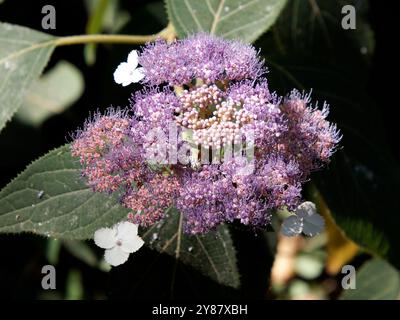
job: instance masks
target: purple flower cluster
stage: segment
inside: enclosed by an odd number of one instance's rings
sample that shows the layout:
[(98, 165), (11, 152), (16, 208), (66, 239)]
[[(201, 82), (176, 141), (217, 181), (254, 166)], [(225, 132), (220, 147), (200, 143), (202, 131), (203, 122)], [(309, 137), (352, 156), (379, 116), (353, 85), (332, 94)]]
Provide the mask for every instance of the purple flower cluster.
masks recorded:
[(191, 83), (193, 80), (198, 79), (208, 84), (217, 82), (238, 81), (245, 79), (255, 79), (264, 73), (263, 64), (256, 51), (252, 46), (231, 40), (226, 40), (205, 34), (200, 34), (181, 41), (177, 41), (170, 45), (161, 40), (147, 45), (143, 50), (139, 58), (139, 62), (144, 69), (145, 77), (144, 82), (149, 85), (158, 85), (162, 84), (175, 85), (182, 85)]
[(146, 227), (163, 218), (166, 208), (175, 207), (183, 214), (186, 232), (192, 234), (205, 233), (222, 223), (237, 220), (246, 225), (262, 227), (269, 223), (274, 212), (282, 207), (293, 211), (301, 201), (302, 184), (309, 179), (310, 173), (328, 162), (341, 137), (336, 127), (327, 121), (328, 108), (325, 104), (321, 110), (311, 105), (309, 96), (294, 91), (284, 99), (269, 90), (262, 61), (253, 47), (236, 41), (230, 41), (204, 34), (200, 34), (169, 44), (161, 40), (147, 45), (139, 55), (139, 61), (144, 71), (143, 90), (133, 95), (129, 112), (112, 112), (102, 116), (98, 115), (78, 133), (72, 147), (73, 154), (81, 159), (83, 174), (96, 192), (122, 190), (121, 203), (131, 209), (129, 219)]

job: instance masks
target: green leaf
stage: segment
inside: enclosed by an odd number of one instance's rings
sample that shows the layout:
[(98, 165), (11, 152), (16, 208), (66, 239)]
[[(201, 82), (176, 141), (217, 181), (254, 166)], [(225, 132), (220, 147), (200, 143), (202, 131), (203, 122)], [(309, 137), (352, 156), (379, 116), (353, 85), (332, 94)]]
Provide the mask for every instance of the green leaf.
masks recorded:
[[(108, 33), (117, 33), (128, 23), (131, 18), (130, 13), (126, 10), (123, 9), (119, 0), (107, 0), (107, 5), (104, 12), (102, 12), (103, 8), (99, 7), (105, 5), (96, 0), (86, 0), (85, 2), (90, 20), (97, 20), (92, 22), (88, 21), (87, 29), (87, 33), (101, 33), (102, 30)], [(100, 25), (97, 24), (101, 21)], [(102, 11), (97, 13), (96, 11)], [(97, 17), (93, 16), (97, 15)]]
[(53, 37), (49, 35), (23, 27), (5, 23), (0, 23), (0, 125), (0, 130), (2, 130), (6, 124), (11, 118), (21, 105), (24, 97), (28, 90), (35, 80), (39, 77), (47, 63), (50, 56), (54, 49)]
[(247, 1), (239, 0), (205, 0), (201, 1), (195, 0), (166, 0), (168, 14), (179, 37), (184, 37), (197, 32), (206, 32), (227, 38), (234, 39), (240, 39), (246, 42), (253, 42), (273, 25), (286, 3), (286, 0), (251, 0)]
[[(129, 21), (131, 17), (128, 11), (122, 9), (119, 0), (86, 0), (85, 2), (89, 17), (86, 28), (86, 34), (99, 34), (103, 32), (110, 33), (118, 33)], [(84, 54), (85, 60), (88, 65), (93, 65), (96, 61), (97, 44), (91, 43), (85, 45), (84, 50)]]
[[(93, 7), (90, 13), (86, 28), (86, 34), (92, 34), (101, 33), (102, 29), (104, 16), (106, 12), (107, 8), (109, 4), (109, 0), (100, 0), (95, 3), (91, 3), (88, 7)], [(88, 65), (93, 65), (96, 60), (96, 55), (97, 45), (92, 43), (85, 45), (84, 52), (85, 60)]]
[(398, 270), (383, 260), (379, 259), (372, 259), (364, 264), (356, 273), (356, 289), (348, 289), (343, 291), (340, 297), (341, 300), (395, 300), (399, 297), (400, 291), (400, 276)]
[[(80, 177), (80, 165), (77, 159), (71, 156), (70, 147), (66, 145), (51, 152), (34, 162), (21, 174), (3, 189), (0, 193), (0, 233), (32, 232), (36, 234), (49, 236), (59, 239), (84, 239), (91, 238), (96, 230), (103, 227), (112, 225), (122, 220), (127, 216), (128, 210), (122, 207), (117, 200), (117, 196), (107, 196), (103, 194), (93, 192)], [(167, 254), (192, 267), (219, 283), (236, 288), (239, 284), (239, 280), (234, 249), (230, 235), (226, 226), (222, 226), (216, 231), (203, 236), (192, 236), (184, 234), (182, 228), (183, 220), (178, 212), (171, 210), (165, 220), (153, 226), (142, 235), (146, 242), (150, 247)], [(75, 255), (81, 257), (85, 255), (85, 261), (89, 264), (95, 263), (92, 255), (88, 255), (88, 251), (75, 247), (76, 243), (65, 242), (69, 250), (73, 249)]]
[(80, 177), (80, 163), (71, 156), (69, 146), (67, 145), (52, 151), (28, 166), (26, 170), (5, 187), (0, 193), (0, 233), (7, 233), (31, 232), (37, 234), (66, 239), (84, 239), (91, 238), (96, 230), (102, 227), (112, 225), (126, 217), (128, 210), (120, 206), (116, 198), (93, 192)]
[(66, 281), (66, 288), (65, 299), (68, 300), (82, 300), (84, 297), (84, 289), (82, 281), (82, 276), (80, 271), (76, 269), (71, 269), (68, 274)]
[(84, 89), (84, 80), (80, 70), (70, 63), (66, 61), (60, 61), (57, 65), (39, 79), (30, 89), (26, 95), (23, 103), (16, 116), (20, 121), (33, 126), (40, 126), (45, 120), (54, 115), (61, 113), (78, 100), (82, 94)]
[(49, 238), (48, 240), (47, 238), (46, 251), (46, 257), (49, 263), (53, 265), (57, 265), (59, 260), (59, 255), (61, 247), (61, 242), (58, 240)]
[(193, 267), (218, 283), (235, 288), (239, 287), (239, 276), (236, 261), (236, 256), (231, 237), (228, 228), (224, 225), (219, 227), (216, 231), (208, 233), (204, 235), (189, 235), (184, 233), (182, 227), (183, 222), (182, 215), (175, 210), (170, 210), (167, 214), (166, 219), (142, 233), (142, 236), (147, 244), (161, 253), (165, 253), (174, 257), (185, 265)]
[(89, 245), (89, 244), (84, 241), (74, 240), (64, 240), (62, 243), (66, 250), (68, 250), (71, 255), (92, 267), (95, 267), (99, 265), (99, 260), (93, 250)]

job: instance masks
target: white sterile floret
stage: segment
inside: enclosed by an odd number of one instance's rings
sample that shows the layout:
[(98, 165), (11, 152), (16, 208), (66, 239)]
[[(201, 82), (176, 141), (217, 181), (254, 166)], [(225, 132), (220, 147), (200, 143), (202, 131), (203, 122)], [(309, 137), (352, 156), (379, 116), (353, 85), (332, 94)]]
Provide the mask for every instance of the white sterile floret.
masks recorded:
[(296, 210), (294, 215), (290, 216), (284, 220), (282, 224), (281, 231), (285, 236), (295, 236), (303, 233), (308, 236), (314, 236), (322, 232), (325, 224), (322, 216), (316, 213), (316, 207), (314, 203), (308, 201), (299, 205)]
[(303, 219), (302, 219), (295, 215), (292, 215), (285, 219), (282, 224), (281, 229), (281, 233), (289, 237), (298, 235), (302, 232), (303, 228)]
[(106, 250), (104, 255), (106, 262), (113, 266), (117, 266), (127, 261), (129, 254), (135, 252), (143, 246), (144, 242), (138, 235), (138, 225), (125, 221), (117, 224), (110, 228), (102, 228), (96, 231), (94, 235), (94, 240), (96, 245)]
[(122, 86), (126, 86), (132, 83), (136, 83), (144, 78), (144, 68), (141, 67), (137, 68), (138, 64), (138, 54), (136, 50), (134, 50), (129, 53), (128, 57), (127, 62), (123, 62), (119, 64), (113, 75), (114, 76), (114, 80), (117, 84), (121, 84)]

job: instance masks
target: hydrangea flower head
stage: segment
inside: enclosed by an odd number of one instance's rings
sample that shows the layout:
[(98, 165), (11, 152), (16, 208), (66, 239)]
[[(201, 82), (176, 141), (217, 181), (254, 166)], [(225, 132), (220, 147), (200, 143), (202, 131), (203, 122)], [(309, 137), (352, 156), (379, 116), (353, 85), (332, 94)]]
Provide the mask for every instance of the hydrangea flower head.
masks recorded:
[(73, 154), (79, 157), (83, 167), (83, 175), (96, 192), (119, 192), (122, 205), (131, 209), (127, 219), (146, 227), (166, 218), (164, 212), (171, 207), (177, 208), (184, 218), (184, 230), (190, 234), (205, 233), (216, 228), (220, 223), (238, 221), (253, 228), (261, 228), (270, 223), (272, 215), (279, 209), (284, 208), (294, 212), (294, 216), (284, 222), (283, 230), (289, 230), (286, 234), (315, 234), (318, 230), (311, 228), (310, 223), (318, 227), (322, 225), (319, 216), (304, 203), (301, 196), (302, 186), (309, 178), (311, 173), (328, 163), (341, 138), (336, 126), (327, 121), (328, 107), (325, 103), (321, 110), (311, 104), (310, 96), (294, 90), (285, 97), (280, 97), (269, 88), (264, 63), (255, 49), (250, 45), (205, 34), (201, 34), (170, 43), (160, 40), (145, 46), (137, 55), (143, 77), (144, 89), (133, 94), (128, 111), (109, 112), (103, 116), (97, 115), (77, 136), (72, 146)]

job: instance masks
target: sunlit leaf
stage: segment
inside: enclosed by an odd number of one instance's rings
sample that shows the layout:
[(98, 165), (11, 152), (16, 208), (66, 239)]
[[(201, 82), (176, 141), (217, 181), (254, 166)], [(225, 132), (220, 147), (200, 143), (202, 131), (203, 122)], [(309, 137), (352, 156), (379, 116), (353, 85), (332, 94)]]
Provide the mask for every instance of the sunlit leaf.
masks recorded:
[(49, 35), (23, 27), (5, 23), (0, 23), (0, 121), (0, 130), (2, 130), (6, 124), (22, 104), (25, 95), (33, 83), (39, 77), (47, 63), (50, 56), (54, 49), (53, 37)]
[(252, 0), (248, 1), (240, 0), (205, 0), (201, 1), (195, 0), (166, 0), (168, 13), (178, 35), (182, 37), (198, 32), (206, 32), (227, 38), (236, 39), (240, 39), (247, 42), (252, 42), (271, 27), (279, 15), (286, 3), (286, 0)]
[[(113, 225), (126, 217), (128, 210), (121, 206), (116, 197), (93, 192), (80, 177), (80, 163), (71, 156), (69, 146), (66, 145), (49, 153), (33, 163), (21, 174), (0, 192), (0, 233), (32, 232), (36, 234), (49, 236), (59, 239), (84, 239), (91, 238), (96, 230), (102, 227)], [(165, 220), (153, 226), (142, 235), (148, 245), (152, 248), (170, 255), (181, 262), (194, 268), (219, 283), (233, 287), (238, 287), (239, 281), (235, 253), (230, 235), (227, 227), (222, 226), (216, 231), (203, 236), (192, 236), (184, 234), (182, 226), (183, 222), (181, 215), (172, 209)], [(94, 258), (86, 249), (78, 248), (69, 242), (65, 242), (69, 250), (89, 264), (94, 264)]]
[(0, 233), (7, 233), (31, 232), (36, 234), (66, 239), (84, 239), (91, 238), (96, 230), (107, 225), (112, 225), (126, 217), (127, 210), (121, 207), (116, 199), (99, 193), (94, 193), (84, 182), (80, 177), (80, 166), (78, 161), (72, 157), (68, 145), (54, 150), (34, 162), (22, 173), (18, 176), (0, 192)]

